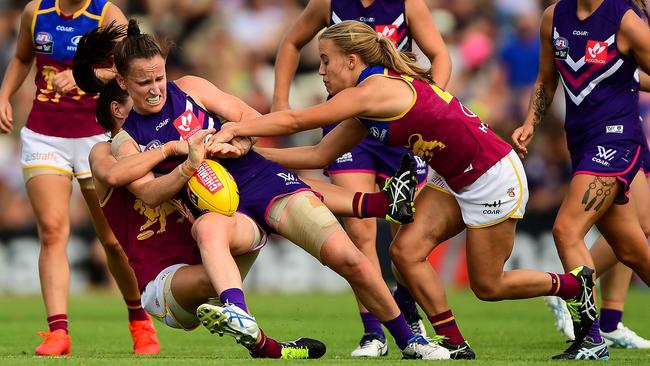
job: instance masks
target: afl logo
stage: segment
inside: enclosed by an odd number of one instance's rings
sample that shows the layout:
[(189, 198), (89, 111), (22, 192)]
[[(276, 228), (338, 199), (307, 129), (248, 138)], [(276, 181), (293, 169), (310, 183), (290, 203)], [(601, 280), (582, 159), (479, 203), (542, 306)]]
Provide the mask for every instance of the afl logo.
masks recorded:
[(162, 146), (161, 142), (160, 141), (156, 139), (151, 141), (146, 145), (145, 150), (146, 151), (158, 148)]
[(554, 39), (554, 45), (555, 49), (560, 50), (562, 50), (568, 48), (569, 44), (567, 39), (563, 37), (558, 37)]
[(77, 46), (79, 42), (82, 37), (82, 35), (78, 35), (71, 38), (71, 43), (76, 46)]
[(51, 44), (52, 42), (52, 37), (50, 33), (44, 32), (38, 32), (35, 38), (35, 43), (39, 45)]

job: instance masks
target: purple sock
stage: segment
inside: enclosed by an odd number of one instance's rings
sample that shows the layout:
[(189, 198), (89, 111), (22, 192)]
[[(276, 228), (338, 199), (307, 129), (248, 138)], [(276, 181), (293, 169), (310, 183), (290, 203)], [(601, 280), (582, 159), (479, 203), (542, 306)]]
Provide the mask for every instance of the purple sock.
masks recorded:
[(398, 283), (393, 292), (393, 297), (401, 311), (405, 314), (413, 314), (417, 312), (416, 302), (407, 288)]
[(364, 328), (364, 334), (376, 334), (380, 336), (385, 339), (385, 335), (381, 326), (381, 322), (370, 312), (361, 312), (360, 315)]
[(602, 340), (600, 333), (599, 320), (597, 316), (592, 326), (589, 330), (588, 335), (589, 336), (593, 339), (595, 343), (599, 343), (603, 341)]
[(600, 330), (604, 332), (611, 332), (617, 329), (618, 322), (621, 322), (623, 311), (613, 309), (601, 308), (600, 315)]
[(225, 290), (221, 292), (219, 296), (220, 300), (223, 304), (230, 303), (235, 305), (247, 312), (248, 311), (245, 300), (243, 291), (238, 288), (231, 288)]
[(398, 346), (402, 351), (408, 344), (408, 342), (414, 335), (412, 331), (409, 327), (405, 320), (404, 315), (400, 312), (399, 316), (389, 321), (383, 323), (383, 324), (394, 338)]

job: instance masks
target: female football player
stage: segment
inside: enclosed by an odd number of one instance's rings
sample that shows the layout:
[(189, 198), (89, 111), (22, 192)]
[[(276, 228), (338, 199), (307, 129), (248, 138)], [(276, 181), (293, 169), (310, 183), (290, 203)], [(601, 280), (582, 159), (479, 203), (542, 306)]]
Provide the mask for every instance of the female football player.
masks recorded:
[(71, 71), (72, 63), (78, 41), (84, 33), (114, 21), (118, 24), (125, 24), (126, 20), (119, 8), (105, 0), (42, 0), (29, 2), (23, 11), (16, 51), (8, 67), (0, 92), (0, 133), (10, 133), (13, 128), (12, 108), (9, 100), (26, 78), (36, 59), (35, 81), (37, 89), (33, 106), (25, 126), (20, 133), (22, 149), (21, 161), (26, 189), (35, 214), (41, 246), (39, 258), (39, 272), (42, 294), (45, 305), (49, 331), (38, 333), (45, 339), (36, 349), (36, 355), (62, 355), (70, 353), (71, 341), (68, 332), (67, 302), (70, 272), (66, 249), (70, 231), (69, 206), (73, 176), (78, 180), (82, 194), (89, 208), (95, 231), (106, 253), (109, 270), (115, 279), (127, 305), (135, 354), (154, 354), (159, 352), (159, 345), (151, 320), (141, 306), (140, 296), (133, 272), (128, 265), (124, 252), (108, 227), (99, 207), (88, 163), (88, 154), (94, 143), (105, 140), (102, 129), (94, 120), (95, 102), (94, 95), (85, 93), (77, 87)]
[[(595, 224), (620, 261), (635, 271), (646, 283), (650, 285), (650, 250), (633, 203), (628, 198), (630, 186), (634, 181), (646, 179), (639, 169), (643, 162), (644, 136), (639, 119), (638, 95), (639, 83), (634, 76), (639, 67), (646, 73), (650, 71), (650, 48), (647, 41), (650, 36), (650, 30), (641, 18), (639, 8), (631, 1), (565, 0), (547, 8), (542, 19), (540, 66), (526, 121), (511, 135), (516, 148), (522, 154), (527, 153), (527, 146), (532, 139), (535, 126), (540, 123), (553, 99), (559, 77), (565, 90), (566, 104), (565, 128), (572, 161), (573, 177), (554, 224), (553, 233), (557, 249), (565, 269), (582, 263), (593, 268), (593, 259), (584, 242), (584, 235)], [(591, 302), (594, 311), (590, 316), (596, 320), (588, 332), (588, 337), (580, 337), (577, 331), (573, 344), (559, 358), (607, 358), (607, 348), (599, 332), (595, 303)], [(641, 184), (644, 190), (647, 184)]]
[[(275, 65), (275, 86), (272, 110), (289, 110), (289, 89), (298, 64), (300, 50), (324, 28), (344, 20), (356, 20), (364, 22), (389, 39), (402, 51), (411, 51), (414, 40), (431, 63), (432, 79), (445, 88), (451, 72), (451, 62), (447, 48), (433, 21), (429, 10), (423, 0), (311, 0), (295, 23), (287, 32), (279, 47)], [(387, 148), (373, 138), (367, 138), (324, 168), (332, 183), (350, 189), (364, 191), (375, 191), (377, 184), (381, 187), (384, 180), (398, 169), (400, 158), (406, 151), (403, 147)], [(380, 322), (357, 301), (364, 332), (358, 347), (350, 354), (354, 357), (375, 357), (387, 355), (388, 347)], [(377, 219), (362, 219), (351, 217), (342, 219), (346, 231), (355, 244), (371, 261), (375, 268), (379, 268), (376, 244)], [(439, 305), (430, 321), (439, 335), (448, 335), (441, 345), (455, 348), (465, 342), (455, 322), (446, 321), (451, 311), (442, 292)], [(427, 335), (413, 298), (409, 291), (401, 282), (399, 273), (395, 273), (397, 286), (392, 294), (414, 332)], [(426, 183), (428, 169), (426, 163), (416, 157), (418, 164), (418, 180), (422, 186)], [(463, 349), (452, 352), (452, 358), (474, 358), (474, 352), (465, 344)], [(334, 128), (333, 124), (322, 128), (324, 135)], [(393, 235), (398, 228), (395, 224), (391, 225)]]

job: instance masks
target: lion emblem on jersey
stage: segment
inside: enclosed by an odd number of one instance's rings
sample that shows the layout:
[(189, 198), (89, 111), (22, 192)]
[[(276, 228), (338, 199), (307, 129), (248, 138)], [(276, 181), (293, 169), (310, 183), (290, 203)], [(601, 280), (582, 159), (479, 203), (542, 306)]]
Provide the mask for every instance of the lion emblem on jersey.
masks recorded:
[(412, 134), (408, 139), (408, 144), (404, 147), (413, 151), (413, 153), (421, 158), (426, 161), (430, 160), (433, 156), (436, 151), (440, 151), (446, 148), (445, 144), (441, 142), (436, 140), (430, 141), (425, 140), (421, 134)]
[[(155, 233), (158, 234), (165, 232), (167, 223), (167, 217), (176, 211), (178, 209), (169, 202), (165, 202), (160, 205), (155, 207), (151, 207), (147, 205), (140, 199), (136, 199), (134, 205), (134, 209), (138, 211), (141, 215), (145, 216), (147, 220), (140, 228), (140, 234), (137, 236), (138, 240), (144, 240), (149, 238), (154, 235), (153, 230), (146, 230), (156, 223), (159, 223), (159, 228)], [(185, 218), (181, 215), (177, 222), (182, 222)]]

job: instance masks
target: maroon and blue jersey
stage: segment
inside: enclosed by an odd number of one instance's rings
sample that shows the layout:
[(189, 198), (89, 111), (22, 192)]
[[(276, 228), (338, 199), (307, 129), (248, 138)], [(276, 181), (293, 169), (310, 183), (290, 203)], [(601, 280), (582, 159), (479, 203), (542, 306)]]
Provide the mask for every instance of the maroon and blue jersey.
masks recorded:
[(31, 30), (36, 61), (35, 83), (37, 88), (33, 106), (25, 126), (31, 130), (44, 135), (71, 138), (94, 136), (104, 132), (95, 119), (96, 95), (88, 95), (76, 86), (63, 96), (55, 92), (53, 86), (53, 78), (59, 72), (71, 69), (78, 42), (85, 33), (102, 25), (105, 13), (111, 2), (104, 0), (90, 0), (85, 3), (84, 7), (71, 16), (66, 16), (61, 13), (57, 0), (39, 0), (37, 4), (32, 21)]
[[(165, 103), (160, 112), (147, 115), (142, 115), (133, 110), (129, 114), (122, 128), (139, 144), (141, 151), (152, 149), (170, 141), (189, 138), (193, 134), (202, 129), (214, 128), (218, 131), (222, 128), (218, 116), (212, 115), (200, 106), (173, 82), (167, 82), (167, 97)], [(235, 159), (223, 159), (219, 162), (226, 168), (236, 182), (239, 190), (240, 200), (238, 211), (252, 218), (266, 231), (270, 233), (275, 232), (266, 221), (267, 208), (279, 197), (310, 188), (296, 176), (283, 167), (266, 159), (256, 152), (252, 150), (243, 156)], [(182, 157), (170, 157), (155, 167), (154, 173), (166, 174), (178, 166), (186, 158)]]
[(370, 77), (384, 77), (404, 80), (413, 91), (413, 100), (411, 106), (398, 116), (387, 118), (364, 116), (356, 116), (369, 130), (370, 135), (385, 145), (404, 147), (423, 159), (432, 168), (445, 179), (449, 186), (456, 192), (472, 183), (503, 158), (512, 150), (511, 146), (495, 135), (486, 124), (481, 122), (479, 118), (450, 94), (437, 86), (408, 76), (398, 74), (382, 66), (371, 66), (362, 71), (356, 85)]
[(644, 133), (639, 120), (638, 91), (638, 82), (633, 79), (638, 65), (631, 55), (627, 56), (619, 54), (616, 37), (622, 17), (630, 9), (638, 11), (631, 2), (616, 0), (605, 0), (587, 19), (581, 20), (577, 17), (577, 0), (562, 0), (556, 4), (553, 19), (553, 43), (555, 62), (565, 92), (566, 106), (565, 126), (569, 149), (578, 152), (594, 144), (618, 141), (627, 141), (640, 144)]
[(405, 0), (374, 0), (369, 6), (365, 7), (360, 0), (331, 0), (330, 22), (330, 26), (341, 22), (345, 20), (354, 20), (359, 21), (368, 25), (384, 36), (392, 41), (400, 51), (411, 51), (412, 43), (412, 38), (408, 26), (406, 17), (405, 4)]
[(134, 270), (138, 285), (141, 290), (164, 269), (172, 265), (183, 263), (191, 265), (202, 263), (200, 253), (197, 245), (191, 234), (192, 224), (178, 211), (177, 206), (168, 201), (156, 207), (150, 207), (136, 197), (124, 187), (110, 189), (100, 205), (110, 227), (127, 256), (130, 265)]
[[(375, 0), (369, 6), (365, 7), (360, 0), (330, 0), (330, 26), (345, 20), (356, 20), (366, 24), (385, 37), (391, 40), (400, 51), (412, 51), (412, 37), (407, 23), (405, 5), (405, 0)], [(384, 179), (388, 177), (398, 170), (402, 155), (408, 151), (400, 147), (388, 148), (372, 138), (367, 138), (362, 141), (349, 152), (343, 155), (323, 169), (326, 174), (351, 173), (370, 173)], [(426, 183), (427, 173), (426, 167), (418, 166), (418, 181), (422, 184)], [(323, 127), (324, 135), (330, 132), (337, 124), (333, 124)]]

